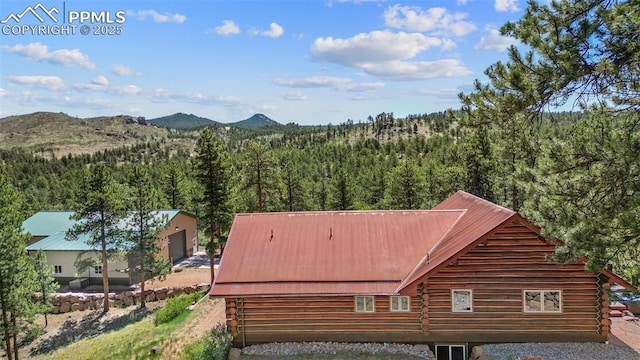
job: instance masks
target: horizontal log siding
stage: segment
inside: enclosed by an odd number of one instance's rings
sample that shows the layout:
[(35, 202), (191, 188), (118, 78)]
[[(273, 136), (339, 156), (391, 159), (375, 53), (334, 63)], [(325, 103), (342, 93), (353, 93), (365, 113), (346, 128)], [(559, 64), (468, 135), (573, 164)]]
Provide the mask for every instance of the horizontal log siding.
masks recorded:
[[(438, 337), (449, 337), (455, 334), (474, 334), (473, 339), (482, 340), (483, 334), (501, 338), (505, 341), (522, 341), (529, 333), (531, 341), (539, 339), (538, 334), (559, 341), (565, 339), (598, 339), (602, 338), (601, 309), (602, 298), (597, 275), (585, 271), (583, 264), (561, 265), (546, 260), (554, 251), (554, 246), (538, 239), (538, 234), (523, 225), (511, 224), (502, 227), (484, 242), (428, 277), (428, 284), (425, 288), (428, 295), (428, 316), (429, 334)], [(562, 313), (523, 313), (523, 292), (525, 290), (562, 290)], [(473, 313), (464, 313), (451, 311), (451, 289), (473, 289)]]
[(277, 339), (289, 341), (304, 341), (317, 338), (316, 335), (323, 333), (322, 340), (340, 341), (346, 339), (350, 341), (365, 341), (378, 338), (376, 334), (384, 336), (396, 334), (421, 334), (421, 297), (416, 295), (410, 298), (410, 312), (390, 312), (390, 296), (374, 296), (375, 313), (355, 313), (355, 296), (279, 297), (253, 297), (233, 301), (233, 306), (227, 306), (227, 316), (235, 320), (235, 343), (241, 343), (243, 336), (247, 343), (257, 343)]

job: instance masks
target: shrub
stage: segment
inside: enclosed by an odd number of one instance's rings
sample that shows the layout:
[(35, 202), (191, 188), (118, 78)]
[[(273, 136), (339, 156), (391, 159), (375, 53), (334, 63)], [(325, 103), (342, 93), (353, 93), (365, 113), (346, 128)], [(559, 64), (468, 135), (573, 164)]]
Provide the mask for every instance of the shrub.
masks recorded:
[(211, 330), (207, 335), (193, 343), (187, 345), (182, 348), (181, 360), (223, 360), (227, 358), (227, 354), (231, 344), (232, 337), (226, 331), (224, 324), (220, 324)]
[(181, 295), (181, 296), (169, 299), (164, 307), (160, 309), (155, 312), (154, 323), (156, 325), (166, 323), (174, 319), (186, 311), (187, 307), (194, 301), (197, 301), (202, 294), (198, 292), (194, 292), (196, 293)]

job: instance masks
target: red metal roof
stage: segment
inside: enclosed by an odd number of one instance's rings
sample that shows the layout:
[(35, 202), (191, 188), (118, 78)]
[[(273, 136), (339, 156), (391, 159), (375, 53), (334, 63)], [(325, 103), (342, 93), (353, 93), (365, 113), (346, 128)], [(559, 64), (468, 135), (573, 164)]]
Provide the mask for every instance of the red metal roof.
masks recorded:
[(211, 291), (212, 296), (333, 294), (393, 294), (413, 282), (512, 216), (515, 212), (460, 191), (431, 210), (405, 211), (349, 211), (239, 214), (234, 220), (220, 265), (218, 274)]
[(477, 240), (514, 216), (516, 212), (470, 194), (463, 191), (459, 191), (436, 206), (433, 210), (466, 209), (465, 213), (450, 231), (444, 236), (440, 242), (430, 249), (429, 254), (401, 284), (395, 291), (399, 291), (449, 260)]

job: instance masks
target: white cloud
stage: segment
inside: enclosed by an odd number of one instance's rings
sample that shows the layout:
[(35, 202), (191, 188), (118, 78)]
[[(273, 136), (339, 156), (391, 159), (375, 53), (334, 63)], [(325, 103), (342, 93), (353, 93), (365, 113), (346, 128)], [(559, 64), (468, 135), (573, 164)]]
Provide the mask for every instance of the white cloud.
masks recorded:
[(285, 94), (281, 95), (284, 100), (295, 101), (303, 101), (308, 99), (308, 98), (305, 94), (300, 91), (296, 91), (292, 92), (289, 92)]
[(343, 91), (354, 92), (375, 90), (384, 87), (384, 83), (380, 82), (360, 83), (355, 83), (352, 79), (339, 77), (323, 76), (313, 76), (315, 77), (297, 78), (289, 79), (277, 78), (273, 80), (273, 83), (280, 86), (296, 88), (332, 88), (336, 90)]
[(187, 16), (177, 13), (172, 14), (170, 13), (159, 14), (156, 10), (150, 9), (149, 10), (129, 11), (126, 13), (131, 16), (136, 16), (140, 20), (145, 20), (148, 16), (152, 18), (154, 22), (159, 23), (176, 23), (180, 24), (186, 21)]
[(308, 88), (329, 87), (333, 87), (335, 88), (343, 86), (351, 81), (351, 79), (345, 78), (325, 76), (314, 76), (314, 77), (287, 79), (277, 78), (273, 80), (276, 85), (297, 88)]
[(109, 83), (108, 79), (104, 76), (101, 75), (94, 79), (89, 83), (79, 83), (74, 85), (74, 89), (75, 88), (79, 90), (88, 90), (99, 91), (106, 90), (109, 84)]
[(230, 20), (223, 20), (223, 25), (215, 27), (214, 29), (215, 33), (219, 34), (220, 35), (226, 36), (238, 34), (241, 32), (239, 27), (238, 26), (234, 21)]
[(515, 12), (519, 10), (518, 3), (517, 5), (517, 0), (495, 0), (494, 7), (496, 11), (501, 12)]
[(465, 5), (467, 4), (468, 0), (457, 0), (457, 4), (458, 6)]
[(113, 64), (111, 68), (111, 72), (119, 76), (130, 76), (134, 74), (133, 70), (130, 68), (124, 65), (120, 64)]
[(477, 50), (494, 51), (504, 51), (509, 47), (518, 43), (516, 39), (502, 35), (498, 29), (490, 25), (486, 26), (487, 35), (481, 37), (480, 41), (473, 48)]
[(370, 64), (363, 66), (364, 71), (371, 75), (390, 80), (424, 80), (436, 78), (442, 78), (469, 75), (472, 72), (467, 68), (457, 59), (442, 59), (444, 60), (411, 62), (405, 61), (392, 61), (380, 64)]
[(105, 87), (109, 85), (109, 83), (108, 79), (104, 76), (100, 75), (102, 76), (99, 76), (95, 79), (90, 82), (93, 84), (99, 86)]
[(315, 39), (311, 47), (311, 54), (314, 58), (344, 65), (357, 67), (363, 64), (375, 63), (412, 58), (421, 52), (433, 47), (442, 46), (444, 41), (435, 37), (429, 37), (419, 33), (392, 32), (387, 30), (384, 31), (375, 31), (368, 33), (361, 33), (353, 37), (346, 39), (328, 37)]
[(21, 85), (30, 85), (34, 86), (43, 87), (52, 90), (59, 90), (64, 88), (64, 81), (60, 77), (54, 76), (38, 76), (26, 75), (22, 76), (12, 75), (8, 77), (9, 81)]
[(135, 85), (129, 85), (122, 87), (115, 90), (116, 93), (124, 95), (137, 95), (141, 93), (142, 89)]
[(283, 35), (284, 33), (284, 29), (278, 24), (274, 22), (273, 21), (270, 25), (270, 29), (262, 32), (261, 31), (260, 35), (273, 38), (277, 38)]
[(435, 31), (442, 32), (459, 36), (463, 36), (475, 30), (476, 26), (472, 23), (464, 20), (468, 15), (464, 13), (449, 13), (446, 8), (438, 7), (430, 8), (425, 10), (415, 6), (407, 6), (393, 5), (385, 10), (383, 17), (385, 21), (385, 26), (410, 31), (416, 31), (420, 32)]
[(72, 66), (77, 66), (92, 70), (97, 67), (89, 60), (88, 56), (84, 54), (78, 49), (61, 49), (50, 52), (47, 46), (39, 42), (36, 42), (25, 45), (19, 44), (12, 46), (5, 45), (1, 47), (7, 52), (14, 53), (27, 58), (38, 61), (45, 61), (55, 65)]
[(2, 88), (0, 88), (0, 97), (4, 97), (9, 95), (9, 91), (6, 90)]

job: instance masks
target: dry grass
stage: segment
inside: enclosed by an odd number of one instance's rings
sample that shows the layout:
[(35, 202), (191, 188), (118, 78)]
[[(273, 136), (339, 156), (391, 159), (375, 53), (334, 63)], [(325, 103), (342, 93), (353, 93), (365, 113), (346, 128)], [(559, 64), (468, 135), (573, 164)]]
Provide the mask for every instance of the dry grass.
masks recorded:
[[(221, 320), (224, 321), (224, 304), (222, 300), (211, 300), (206, 296), (202, 301), (198, 303), (192, 312), (188, 312), (166, 324), (155, 326), (151, 317), (125, 327), (117, 331), (110, 332), (88, 339), (79, 341), (52, 353), (37, 357), (36, 359), (62, 359), (66, 360), (97, 359), (176, 359), (180, 357), (180, 351), (185, 344), (192, 342), (204, 335)], [(159, 354), (151, 354), (151, 349), (156, 346), (159, 350)]]

